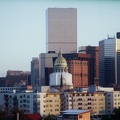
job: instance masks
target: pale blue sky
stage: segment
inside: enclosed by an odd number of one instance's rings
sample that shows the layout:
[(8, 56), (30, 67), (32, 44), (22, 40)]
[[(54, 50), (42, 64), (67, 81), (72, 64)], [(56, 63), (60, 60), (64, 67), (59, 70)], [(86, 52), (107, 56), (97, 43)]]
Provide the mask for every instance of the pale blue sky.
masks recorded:
[(78, 28), (77, 26), (78, 31), (77, 33), (78, 43), (78, 47), (80, 46), (95, 45), (97, 46), (100, 40), (107, 38), (107, 34), (111, 35), (109, 36), (114, 36), (116, 32), (120, 31), (120, 1), (112, 0), (114, 1), (106, 0), (101, 1), (99, 0), (0, 0), (0, 76), (5, 76), (7, 70), (18, 70), (29, 71), (30, 69), (30, 63), (32, 59), (32, 57), (38, 57), (40, 53), (45, 53), (46, 51), (46, 9), (50, 7), (71, 8), (77, 8), (77, 18), (78, 16), (77, 23)]

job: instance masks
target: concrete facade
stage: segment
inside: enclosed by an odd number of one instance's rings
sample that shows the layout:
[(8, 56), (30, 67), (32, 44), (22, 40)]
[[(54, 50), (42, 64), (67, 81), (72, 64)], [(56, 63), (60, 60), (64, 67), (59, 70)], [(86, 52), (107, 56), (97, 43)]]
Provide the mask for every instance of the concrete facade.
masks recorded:
[(43, 116), (44, 115), (48, 115), (50, 114), (55, 115), (59, 115), (60, 113), (61, 104), (60, 93), (44, 93), (40, 92), (36, 93), (30, 92), (26, 93), (26, 92), (23, 93), (21, 92), (17, 93), (1, 93), (0, 96), (1, 100), (0, 101), (0, 109), (5, 110), (7, 112), (11, 111), (14, 106), (17, 105), (21, 111), (22, 109), (25, 114), (39, 113)]
[(66, 93), (65, 96), (65, 105), (64, 103), (66, 111), (68, 109), (73, 109), (78, 110), (76, 109), (81, 110), (92, 110), (91, 114), (94, 115), (104, 115), (105, 113), (105, 97), (103, 92), (99, 93), (101, 92), (88, 93), (88, 92), (86, 93), (82, 93), (79, 92), (75, 93)]
[(113, 91), (111, 92), (107, 92), (105, 93), (106, 101), (106, 114), (112, 114), (115, 108), (118, 109), (116, 108), (120, 108), (120, 91)]
[(48, 8), (47, 11), (47, 42), (46, 44), (47, 48), (47, 52), (51, 51), (55, 51), (55, 53), (58, 53), (60, 48), (63, 50), (63, 53), (70, 53), (77, 52), (77, 9), (75, 8)]

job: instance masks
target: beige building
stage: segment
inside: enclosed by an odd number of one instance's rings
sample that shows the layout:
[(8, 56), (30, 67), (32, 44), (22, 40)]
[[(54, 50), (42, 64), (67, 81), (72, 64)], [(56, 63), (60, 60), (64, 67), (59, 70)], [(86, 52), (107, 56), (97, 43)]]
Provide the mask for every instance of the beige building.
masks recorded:
[(47, 49), (47, 52), (53, 51), (57, 53), (58, 53), (60, 48), (64, 51), (64, 53), (78, 52), (77, 51), (77, 9), (75, 8), (48, 8), (47, 11), (47, 41), (46, 45)]
[(112, 114), (115, 108), (120, 108), (120, 91), (113, 91), (111, 92), (107, 92), (105, 93), (106, 101), (106, 114)]
[(82, 93), (78, 92), (79, 93), (75, 92), (75, 93), (73, 92), (71, 93), (65, 93), (65, 105), (64, 103), (65, 107), (65, 110), (69, 109), (88, 110), (92, 110), (91, 114), (94, 115), (100, 115), (105, 114), (105, 97), (103, 92), (86, 93)]
[(48, 93), (46, 94), (45, 105), (45, 114), (47, 115), (51, 114), (52, 115), (59, 115), (60, 114), (61, 102), (60, 97), (60, 93)]

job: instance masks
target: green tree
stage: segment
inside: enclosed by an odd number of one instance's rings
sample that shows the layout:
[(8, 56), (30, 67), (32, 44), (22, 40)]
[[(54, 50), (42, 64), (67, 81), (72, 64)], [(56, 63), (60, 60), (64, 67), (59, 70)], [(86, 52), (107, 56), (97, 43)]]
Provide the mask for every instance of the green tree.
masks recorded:
[(101, 120), (114, 120), (114, 118), (110, 115), (104, 115)]
[(54, 115), (48, 115), (43, 119), (46, 120), (56, 120), (56, 116)]
[(0, 120), (5, 120), (6, 113), (4, 112), (6, 111), (1, 111), (0, 109)]
[(14, 107), (11, 112), (12, 115), (13, 113), (13, 117), (14, 116), (12, 120), (16, 120), (17, 118), (17, 113), (19, 113), (19, 120), (23, 120), (23, 119), (25, 116), (24, 112), (21, 110), (20, 111), (18, 107)]
[(120, 120), (120, 108), (116, 109), (118, 108), (115, 108), (114, 111), (115, 116), (114, 114), (114, 120)]

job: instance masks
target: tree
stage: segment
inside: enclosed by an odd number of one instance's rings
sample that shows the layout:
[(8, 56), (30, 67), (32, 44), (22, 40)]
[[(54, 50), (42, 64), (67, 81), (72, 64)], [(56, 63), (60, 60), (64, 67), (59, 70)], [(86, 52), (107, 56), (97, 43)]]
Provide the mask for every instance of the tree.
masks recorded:
[(17, 113), (19, 113), (19, 120), (23, 120), (23, 119), (25, 116), (24, 112), (21, 110), (20, 111), (18, 107), (14, 107), (11, 112), (12, 115), (13, 113), (14, 118), (13, 116), (13, 120), (16, 120), (17, 118)]
[(101, 120), (114, 120), (112, 116), (110, 115), (103, 115)]
[(56, 120), (56, 116), (54, 115), (48, 115), (43, 119), (46, 120)]
[(0, 120), (5, 120), (5, 118), (6, 114), (5, 111), (0, 111)]
[(114, 111), (115, 116), (114, 114), (114, 120), (120, 120), (120, 108), (115, 108)]

